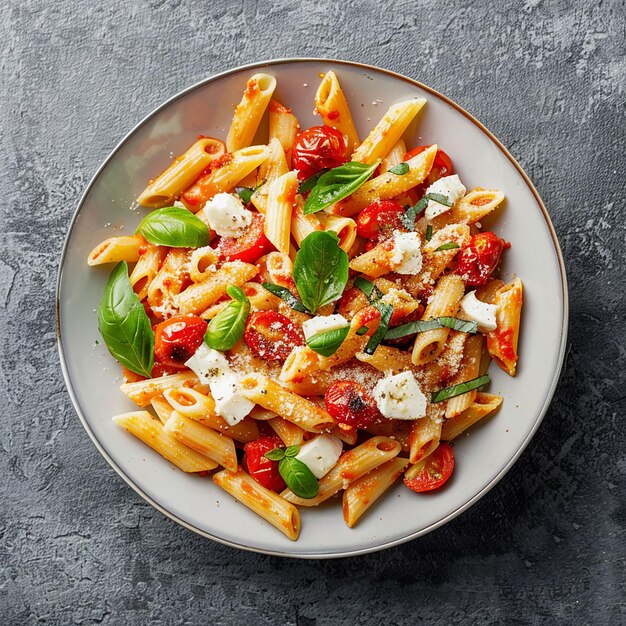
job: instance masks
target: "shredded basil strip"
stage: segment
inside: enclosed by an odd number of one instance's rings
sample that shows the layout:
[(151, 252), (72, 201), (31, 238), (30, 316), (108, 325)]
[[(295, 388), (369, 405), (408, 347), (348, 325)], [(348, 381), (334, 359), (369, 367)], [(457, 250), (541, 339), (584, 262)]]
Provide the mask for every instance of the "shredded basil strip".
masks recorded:
[(402, 162), (389, 169), (388, 172), (398, 175), (402, 175), (406, 174), (409, 170), (409, 166), (407, 162)]
[(323, 174), (316, 183), (306, 201), (303, 212), (306, 215), (320, 211), (340, 201), (353, 193), (371, 177), (382, 160), (378, 159), (375, 163), (370, 165), (358, 162), (348, 162)]
[(407, 208), (401, 218), (402, 225), (410, 231), (415, 231), (415, 222), (418, 216), (426, 207), (428, 203), (428, 199), (425, 196), (412, 207)]
[(395, 339), (439, 328), (446, 327), (457, 331), (469, 333), (478, 333), (477, 323), (472, 321), (463, 320), (455, 317), (444, 316), (427, 320), (418, 320), (389, 329), (385, 335), (385, 339)]
[(394, 309), (392, 305), (381, 302), (378, 302), (373, 305), (380, 311), (381, 315), (380, 321), (377, 329), (373, 336), (369, 340), (364, 349), (365, 354), (373, 355), (378, 346), (385, 337)]
[(314, 188), (321, 176), (325, 174), (329, 170), (326, 168), (321, 170), (315, 174), (306, 179), (301, 183), (299, 184), (298, 191), (299, 194), (303, 194), (309, 191)]
[(292, 309), (300, 312), (309, 313), (308, 309), (303, 305), (301, 301), (292, 294), (287, 288), (267, 282), (261, 284), (266, 289), (286, 302)]
[(460, 248), (459, 244), (454, 242), (447, 242), (435, 249), (435, 252), (448, 250)]
[(307, 345), (315, 352), (323, 356), (328, 357), (335, 353), (339, 348), (347, 337), (350, 328), (349, 324), (344, 327), (322, 332), (316, 334), (306, 340)]
[(429, 193), (424, 197), (428, 200), (431, 200), (448, 207), (452, 207), (453, 203), (449, 199), (447, 196), (441, 194), (433, 193)]
[(367, 297), (370, 303), (375, 301), (379, 299), (383, 296), (382, 292), (378, 289), (374, 283), (362, 277), (357, 277), (354, 281), (354, 286), (362, 291)]
[(434, 403), (445, 401), (451, 398), (461, 395), (478, 388), (490, 382), (490, 377), (486, 374), (482, 376), (468, 381), (467, 381), (436, 391), (431, 394), (431, 402)]
[(361, 336), (365, 334), (369, 330), (367, 326), (362, 326), (356, 331), (356, 335), (359, 336)]
[(426, 241), (430, 241), (432, 237), (433, 231), (432, 225), (430, 223), (427, 227), (425, 235), (425, 239)]
[(249, 204), (252, 196), (258, 188), (236, 187), (235, 190), (244, 203)]

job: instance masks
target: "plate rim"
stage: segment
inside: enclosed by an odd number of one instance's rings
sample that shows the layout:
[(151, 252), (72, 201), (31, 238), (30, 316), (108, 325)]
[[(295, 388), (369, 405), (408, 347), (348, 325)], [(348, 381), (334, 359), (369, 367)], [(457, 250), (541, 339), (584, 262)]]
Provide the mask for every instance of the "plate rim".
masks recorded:
[[(221, 544), (235, 548), (268, 555), (311, 560), (339, 558), (368, 554), (400, 545), (424, 535), (444, 525), (464, 512), (490, 491), (508, 472), (524, 451), (540, 426), (550, 405), (556, 389), (564, 363), (568, 332), (569, 304), (567, 278), (563, 255), (549, 214), (536, 188), (522, 167), (498, 138), (477, 119), (454, 101), (431, 87), (397, 72), (372, 65), (353, 61), (315, 57), (287, 57), (244, 64), (209, 76), (176, 93), (151, 111), (123, 136), (100, 165), (87, 184), (77, 204), (65, 236), (58, 267), (55, 294), (56, 328), (57, 345), (63, 378), (73, 406), (85, 430), (98, 451), (119, 476), (142, 498), (165, 516), (187, 529)], [(92, 430), (78, 401), (68, 371), (61, 332), (60, 291), (69, 243), (79, 214), (90, 191), (105, 168), (130, 137), (157, 114), (185, 95), (201, 87), (224, 77), (246, 70), (258, 69), (275, 65), (304, 62), (343, 65), (385, 74), (425, 90), (455, 109), (481, 130), (494, 143), (517, 170), (535, 198), (548, 228), (556, 255), (561, 278), (563, 313), (557, 363), (546, 397), (530, 431), (509, 461), (482, 489), (460, 507), (430, 525), (399, 538), (363, 548), (334, 552), (314, 552), (300, 553), (281, 550), (270, 550), (247, 545), (219, 537), (193, 525), (165, 508), (140, 488), (115, 462), (104, 448)]]

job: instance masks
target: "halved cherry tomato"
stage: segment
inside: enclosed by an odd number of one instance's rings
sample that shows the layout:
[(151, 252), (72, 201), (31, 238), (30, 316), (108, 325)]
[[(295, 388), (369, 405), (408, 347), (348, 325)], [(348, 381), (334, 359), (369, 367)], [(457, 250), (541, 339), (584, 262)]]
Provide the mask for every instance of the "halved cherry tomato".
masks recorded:
[[(452, 161), (445, 151), (439, 148), (436, 154), (431, 171), (425, 180), (422, 184), (425, 188), (429, 186), (437, 180), (450, 175), (454, 173)], [(421, 153), (431, 146), (429, 145), (425, 145), (414, 148), (406, 153), (403, 160), (406, 161)]]
[(230, 261), (239, 260), (248, 263), (254, 263), (258, 258), (271, 251), (275, 248), (265, 235), (264, 230), (264, 222), (265, 218), (262, 214), (254, 213), (251, 224), (242, 236), (237, 238), (226, 237), (222, 237), (217, 245), (216, 250), (221, 260), (226, 260)]
[(293, 167), (297, 170), (299, 179), (303, 181), (323, 169), (337, 167), (346, 162), (346, 142), (341, 132), (329, 126), (314, 126), (298, 134), (294, 143), (292, 151), (292, 159)]
[(245, 327), (243, 338), (245, 342), (256, 356), (271, 361), (281, 361), (286, 359), (294, 347), (304, 345), (305, 341), (302, 330), (287, 317), (275, 311), (256, 311), (249, 316)]
[(325, 401), (326, 409), (333, 418), (342, 424), (358, 428), (362, 428), (382, 418), (375, 401), (361, 384), (351, 380), (340, 380), (332, 383), (328, 388), (325, 394)]
[(361, 211), (356, 219), (357, 227), (357, 234), (362, 237), (377, 244), (393, 236), (394, 230), (407, 231), (403, 225), (401, 218), (404, 213), (404, 209), (399, 203), (389, 200), (383, 200), (374, 202)]
[(281, 439), (275, 435), (261, 437), (244, 445), (244, 450), (245, 454), (243, 463), (246, 467), (249, 474), (263, 486), (273, 491), (278, 492), (282, 491), (286, 486), (285, 482), (280, 475), (278, 468), (279, 463), (263, 456), (268, 452), (277, 448), (284, 448), (285, 446)]
[(206, 321), (200, 317), (189, 315), (179, 315), (171, 318), (159, 324), (154, 328), (155, 340), (155, 357), (157, 362), (164, 366), (181, 369), (185, 367), (184, 363), (194, 354), (202, 342), (208, 325)]
[(448, 443), (441, 443), (434, 452), (421, 462), (423, 466), (420, 472), (414, 478), (404, 478), (404, 484), (412, 490), (418, 493), (434, 490), (442, 486), (449, 478), (454, 468), (454, 456), (452, 448)]
[(474, 286), (484, 285), (488, 280), (491, 274), (497, 266), (500, 260), (503, 249), (511, 246), (489, 230), (473, 236), (468, 244), (461, 249), (456, 257), (456, 271), (465, 281), (467, 285)]

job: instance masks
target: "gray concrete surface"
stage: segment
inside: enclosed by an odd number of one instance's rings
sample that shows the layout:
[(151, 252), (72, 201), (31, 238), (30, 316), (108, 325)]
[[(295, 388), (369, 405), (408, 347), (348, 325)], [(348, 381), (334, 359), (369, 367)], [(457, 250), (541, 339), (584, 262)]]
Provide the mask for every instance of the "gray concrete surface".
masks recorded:
[[(7, 0), (2, 7), (0, 87), (0, 352), (0, 624), (299, 624), (617, 624), (626, 621), (624, 559), (625, 390), (626, 385), (624, 173), (625, 159), (625, 6), (623, 0), (588, 3), (563, 0), (384, 2), (369, 0), (335, 2), (110, 0)], [(327, 562), (298, 562), (240, 552), (195, 536), (152, 509), (118, 478), (90, 442), (72, 408), (61, 377), (54, 332), (54, 290), (59, 251), (79, 194), (102, 160), (128, 129), (172, 93), (219, 70), (264, 58), (310, 55), (365, 61), (413, 76), (448, 95), (482, 120), (511, 150), (536, 184), (551, 213), (566, 258), (571, 290), (571, 328), (566, 368), (549, 413), (531, 445), (505, 479), (477, 505), (444, 528), (402, 547), (365, 557)]]

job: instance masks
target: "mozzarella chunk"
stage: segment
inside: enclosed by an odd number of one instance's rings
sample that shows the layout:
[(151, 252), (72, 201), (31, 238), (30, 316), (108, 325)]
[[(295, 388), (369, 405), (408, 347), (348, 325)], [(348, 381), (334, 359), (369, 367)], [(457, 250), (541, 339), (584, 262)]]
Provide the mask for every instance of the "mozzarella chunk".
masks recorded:
[(243, 420), (251, 411), (255, 404), (244, 397), (240, 390), (238, 376), (232, 371), (228, 362), (223, 353), (208, 347), (203, 341), (200, 346), (192, 357), (186, 361), (185, 365), (193, 371), (203, 383), (208, 384), (215, 403), (215, 412), (226, 420), (229, 425), (233, 426)]
[(393, 271), (402, 274), (416, 275), (421, 271), (423, 262), (422, 257), (420, 235), (416, 232), (406, 232), (394, 231), (394, 244), (391, 261), (394, 265)]
[(204, 205), (204, 212), (211, 228), (220, 236), (225, 237), (240, 237), (252, 221), (252, 212), (246, 209), (239, 197), (228, 193), (218, 193)]
[(320, 479), (328, 473), (336, 464), (342, 452), (343, 446), (342, 441), (338, 438), (329, 434), (322, 434), (306, 443), (301, 446), (299, 451), (295, 458), (302, 462), (309, 468), (316, 478)]
[(430, 193), (444, 195), (453, 205), (449, 207), (433, 200), (429, 200), (425, 213), (426, 220), (431, 220), (435, 217), (448, 211), (465, 195), (466, 189), (459, 179), (458, 175), (453, 175), (441, 178), (428, 187), (426, 194)]
[(302, 328), (307, 341), (312, 337), (320, 333), (344, 328), (350, 325), (346, 318), (339, 314), (333, 314), (333, 315), (313, 317), (302, 324)]
[(373, 392), (378, 408), (384, 417), (392, 419), (413, 420), (425, 417), (427, 400), (412, 372), (406, 371), (395, 375), (381, 379), (376, 385)]
[(483, 302), (476, 297), (476, 291), (471, 291), (465, 296), (461, 302), (461, 310), (470, 321), (476, 322), (480, 331), (485, 332), (493, 331), (497, 328), (496, 315), (496, 305)]

